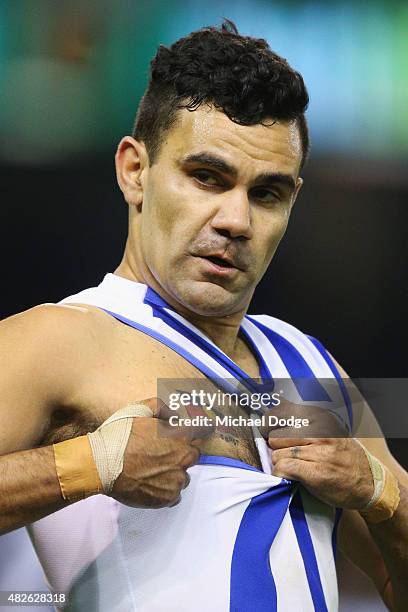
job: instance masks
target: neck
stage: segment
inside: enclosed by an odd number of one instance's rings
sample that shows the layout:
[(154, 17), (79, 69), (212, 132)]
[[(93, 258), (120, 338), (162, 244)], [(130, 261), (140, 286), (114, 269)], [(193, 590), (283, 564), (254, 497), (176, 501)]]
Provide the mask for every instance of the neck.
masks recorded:
[(114, 272), (117, 275), (130, 280), (148, 285), (181, 315), (201, 331), (209, 338), (225, 353), (231, 358), (235, 359), (242, 349), (242, 340), (238, 337), (240, 325), (245, 314), (246, 310), (242, 310), (231, 315), (210, 317), (197, 314), (187, 309), (164, 290), (162, 286), (158, 283), (153, 275), (148, 273), (143, 273), (126, 249), (122, 262)]

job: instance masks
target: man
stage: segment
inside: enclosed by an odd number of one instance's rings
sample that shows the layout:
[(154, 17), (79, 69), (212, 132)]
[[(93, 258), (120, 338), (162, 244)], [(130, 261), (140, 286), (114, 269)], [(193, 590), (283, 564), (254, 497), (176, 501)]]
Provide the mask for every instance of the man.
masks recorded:
[[(331, 379), (345, 400), (336, 415), (347, 428), (353, 419), (341, 376), (346, 376), (319, 344), (284, 322), (265, 316), (245, 316), (255, 289), (286, 230), (290, 212), (302, 185), (300, 174), (308, 153), (308, 133), (304, 113), (309, 99), (301, 77), (263, 41), (240, 36), (231, 23), (219, 29), (206, 28), (159, 50), (153, 61), (150, 84), (139, 108), (133, 137), (123, 137), (116, 155), (117, 179), (129, 208), (129, 233), (122, 264), (99, 285), (64, 300), (62, 304), (38, 307), (2, 322), (1, 444), (0, 527), (2, 533), (30, 523), (30, 534), (53, 589), (67, 591), (69, 610), (290, 610), (336, 610), (337, 592), (332, 544), (340, 511), (339, 542), (346, 554), (372, 578), (388, 607), (402, 611), (407, 601), (408, 545), (408, 476), (390, 454), (373, 417), (366, 409), (354, 436), (373, 431), (379, 437), (363, 440), (366, 450), (353, 438), (277, 438), (273, 432), (263, 432), (267, 439), (217, 433), (198, 441), (196, 431), (172, 438), (165, 407), (153, 399), (157, 393), (157, 379), (223, 379), (227, 389), (237, 381), (254, 392), (263, 387), (246, 379), (289, 379), (295, 399), (319, 402), (322, 398), (319, 379)], [(298, 377), (314, 381), (312, 395), (297, 382)]]

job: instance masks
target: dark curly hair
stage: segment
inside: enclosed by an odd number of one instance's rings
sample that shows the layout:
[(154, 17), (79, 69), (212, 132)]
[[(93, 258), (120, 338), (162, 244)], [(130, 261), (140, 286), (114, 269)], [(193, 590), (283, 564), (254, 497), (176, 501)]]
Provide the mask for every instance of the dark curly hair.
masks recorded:
[(138, 109), (133, 134), (134, 138), (145, 142), (151, 165), (158, 154), (165, 133), (176, 123), (178, 110), (185, 107), (192, 112), (203, 104), (209, 104), (222, 111), (234, 122), (242, 125), (269, 124), (271, 120), (297, 121), (302, 144), (301, 169), (307, 158), (309, 150), (308, 128), (304, 114), (308, 104), (309, 98), (302, 76), (290, 67), (287, 61), (272, 51), (265, 40), (240, 35), (233, 21), (225, 20), (220, 28), (205, 27), (173, 43), (169, 48), (161, 45), (151, 63), (150, 81)]

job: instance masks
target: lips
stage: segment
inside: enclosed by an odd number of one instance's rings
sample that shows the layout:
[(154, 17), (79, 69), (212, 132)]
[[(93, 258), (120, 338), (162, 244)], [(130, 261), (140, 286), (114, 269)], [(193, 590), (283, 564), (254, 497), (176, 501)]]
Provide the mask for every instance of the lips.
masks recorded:
[(205, 256), (201, 256), (204, 258), (219, 266), (227, 268), (236, 268), (236, 266), (228, 259), (227, 258), (213, 255), (209, 255)]
[(206, 260), (212, 263), (221, 268), (228, 270), (237, 270), (244, 271), (245, 267), (241, 263), (239, 259), (226, 254), (224, 250), (220, 252), (206, 253), (195, 253), (195, 256)]
[(200, 262), (200, 269), (205, 275), (209, 275), (214, 278), (226, 279), (230, 280), (240, 273), (241, 269), (229, 262), (232, 260), (216, 255), (195, 255), (196, 260)]

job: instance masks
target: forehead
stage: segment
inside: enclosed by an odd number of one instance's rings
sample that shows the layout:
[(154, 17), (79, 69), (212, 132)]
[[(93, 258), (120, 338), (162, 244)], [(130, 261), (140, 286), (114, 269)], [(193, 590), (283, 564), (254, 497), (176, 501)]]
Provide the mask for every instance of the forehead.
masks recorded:
[(232, 121), (222, 112), (217, 110), (213, 107), (203, 106), (194, 111), (183, 109), (179, 110), (176, 124), (166, 135), (165, 142), (161, 152), (177, 161), (188, 155), (205, 151), (220, 156), (237, 168), (238, 173), (253, 175), (262, 172), (280, 172), (290, 174), (296, 178), (299, 170), (302, 153), (302, 147), (299, 131), (295, 121), (285, 122), (277, 122), (270, 125), (263, 125), (243, 126)]

